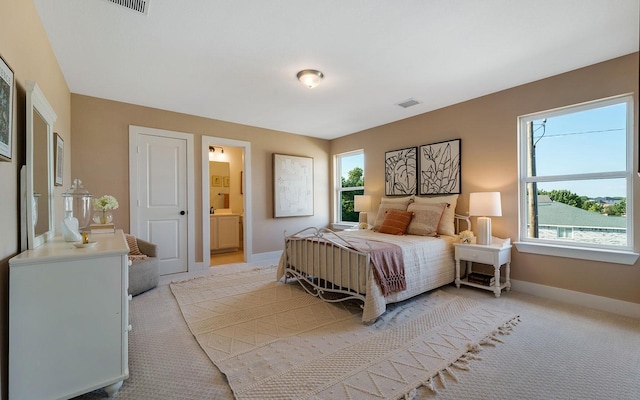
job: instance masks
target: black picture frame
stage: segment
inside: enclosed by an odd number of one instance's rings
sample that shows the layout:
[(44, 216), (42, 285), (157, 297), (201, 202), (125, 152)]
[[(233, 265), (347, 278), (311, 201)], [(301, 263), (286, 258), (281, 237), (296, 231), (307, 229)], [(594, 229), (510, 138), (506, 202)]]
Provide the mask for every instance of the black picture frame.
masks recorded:
[(392, 196), (415, 195), (417, 188), (417, 147), (411, 147), (402, 149), (394, 150), (385, 152), (385, 196)]
[(13, 114), (14, 92), (14, 72), (0, 55), (0, 161), (6, 161), (10, 162), (12, 158)]
[(419, 178), (419, 195), (461, 194), (461, 139), (454, 139), (446, 141), (423, 145), (419, 148), (420, 173)]

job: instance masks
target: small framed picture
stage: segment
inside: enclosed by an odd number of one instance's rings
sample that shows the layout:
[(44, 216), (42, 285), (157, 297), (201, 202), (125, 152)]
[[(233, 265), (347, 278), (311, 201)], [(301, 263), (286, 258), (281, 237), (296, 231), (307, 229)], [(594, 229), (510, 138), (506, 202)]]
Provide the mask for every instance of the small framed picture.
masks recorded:
[(222, 185), (222, 176), (218, 175), (213, 175), (212, 178), (212, 184), (211, 182), (212, 187), (221, 187)]
[(63, 139), (59, 135), (59, 134), (54, 132), (54, 165), (55, 177), (54, 182), (55, 186), (63, 186), (64, 161), (64, 143)]
[(2, 57), (0, 57), (0, 161), (11, 161), (12, 157), (12, 125), (14, 90), (14, 75), (12, 69), (7, 65)]
[(223, 187), (229, 187), (230, 181), (230, 177), (228, 176), (224, 176), (223, 179)]

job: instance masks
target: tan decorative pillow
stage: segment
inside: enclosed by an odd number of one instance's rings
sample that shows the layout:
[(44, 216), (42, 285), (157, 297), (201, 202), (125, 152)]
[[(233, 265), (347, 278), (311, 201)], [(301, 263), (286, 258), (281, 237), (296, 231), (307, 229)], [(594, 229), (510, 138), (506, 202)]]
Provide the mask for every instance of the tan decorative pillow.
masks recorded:
[(387, 211), (384, 219), (379, 229), (379, 233), (386, 233), (396, 235), (404, 235), (410, 223), (414, 213), (408, 211), (394, 210), (392, 209)]
[(415, 197), (414, 202), (418, 204), (448, 203), (448, 207), (444, 211), (437, 229), (437, 234), (453, 236), (455, 235), (455, 211), (459, 194), (450, 195), (429, 197)]
[(377, 215), (373, 225), (373, 230), (377, 232), (384, 219), (388, 210), (397, 210), (406, 211), (409, 204), (412, 200), (412, 195), (410, 199), (409, 197), (395, 199), (383, 198), (379, 207)]
[(125, 237), (130, 251), (129, 254), (131, 256), (145, 256), (143, 257), (134, 257), (135, 259), (146, 258), (146, 255), (145, 255), (140, 251), (138, 246), (136, 237), (132, 235), (126, 234), (125, 233)]
[(420, 203), (411, 203), (406, 211), (413, 212), (414, 215), (407, 229), (406, 233), (411, 235), (430, 236), (436, 236), (438, 226), (444, 211), (448, 205), (447, 203), (428, 203), (424, 204)]

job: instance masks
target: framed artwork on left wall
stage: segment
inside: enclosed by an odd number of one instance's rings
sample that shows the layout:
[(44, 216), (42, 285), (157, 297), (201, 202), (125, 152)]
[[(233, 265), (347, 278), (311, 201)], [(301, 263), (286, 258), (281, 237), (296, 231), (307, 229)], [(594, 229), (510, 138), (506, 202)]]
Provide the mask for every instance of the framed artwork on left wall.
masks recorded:
[(63, 186), (64, 157), (64, 143), (63, 139), (59, 135), (59, 134), (54, 132), (54, 165), (55, 177), (54, 182), (55, 186)]
[(12, 120), (13, 110), (14, 84), (14, 75), (12, 70), (0, 55), (0, 161), (11, 161), (12, 157)]

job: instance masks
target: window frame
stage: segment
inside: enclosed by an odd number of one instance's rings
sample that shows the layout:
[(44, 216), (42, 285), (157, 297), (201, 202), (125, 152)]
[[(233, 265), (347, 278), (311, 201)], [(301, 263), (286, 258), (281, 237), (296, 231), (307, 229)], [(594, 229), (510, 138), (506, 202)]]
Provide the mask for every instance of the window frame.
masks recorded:
[(350, 151), (334, 155), (334, 201), (334, 221), (333, 226), (338, 229), (343, 228), (351, 228), (358, 225), (358, 221), (342, 221), (341, 218), (342, 215), (341, 210), (341, 200), (343, 192), (357, 191), (360, 190), (364, 193), (364, 186), (357, 186), (345, 188), (341, 187), (342, 165), (341, 158), (362, 154), (363, 158), (363, 163), (362, 167), (363, 171), (363, 180), (366, 175), (364, 164), (364, 150), (361, 149)]
[[(517, 249), (522, 252), (616, 263), (631, 265), (638, 259), (639, 254), (635, 253), (633, 247), (634, 243), (633, 218), (634, 213), (633, 188), (633, 178), (634, 172), (633, 165), (634, 143), (634, 103), (632, 93), (611, 97), (529, 114), (518, 117), (518, 153), (519, 157), (518, 168), (518, 213), (519, 241), (515, 243)], [(527, 228), (528, 219), (527, 196), (527, 185), (531, 183), (597, 179), (605, 178), (626, 179), (627, 217), (626, 222), (627, 246), (604, 245), (581, 243), (564, 240), (554, 240), (528, 237)], [(526, 125), (530, 121), (560, 116), (622, 103), (626, 104), (627, 109), (626, 120), (626, 170), (592, 173), (576, 173), (560, 175), (528, 177), (528, 154), (527, 132)]]

